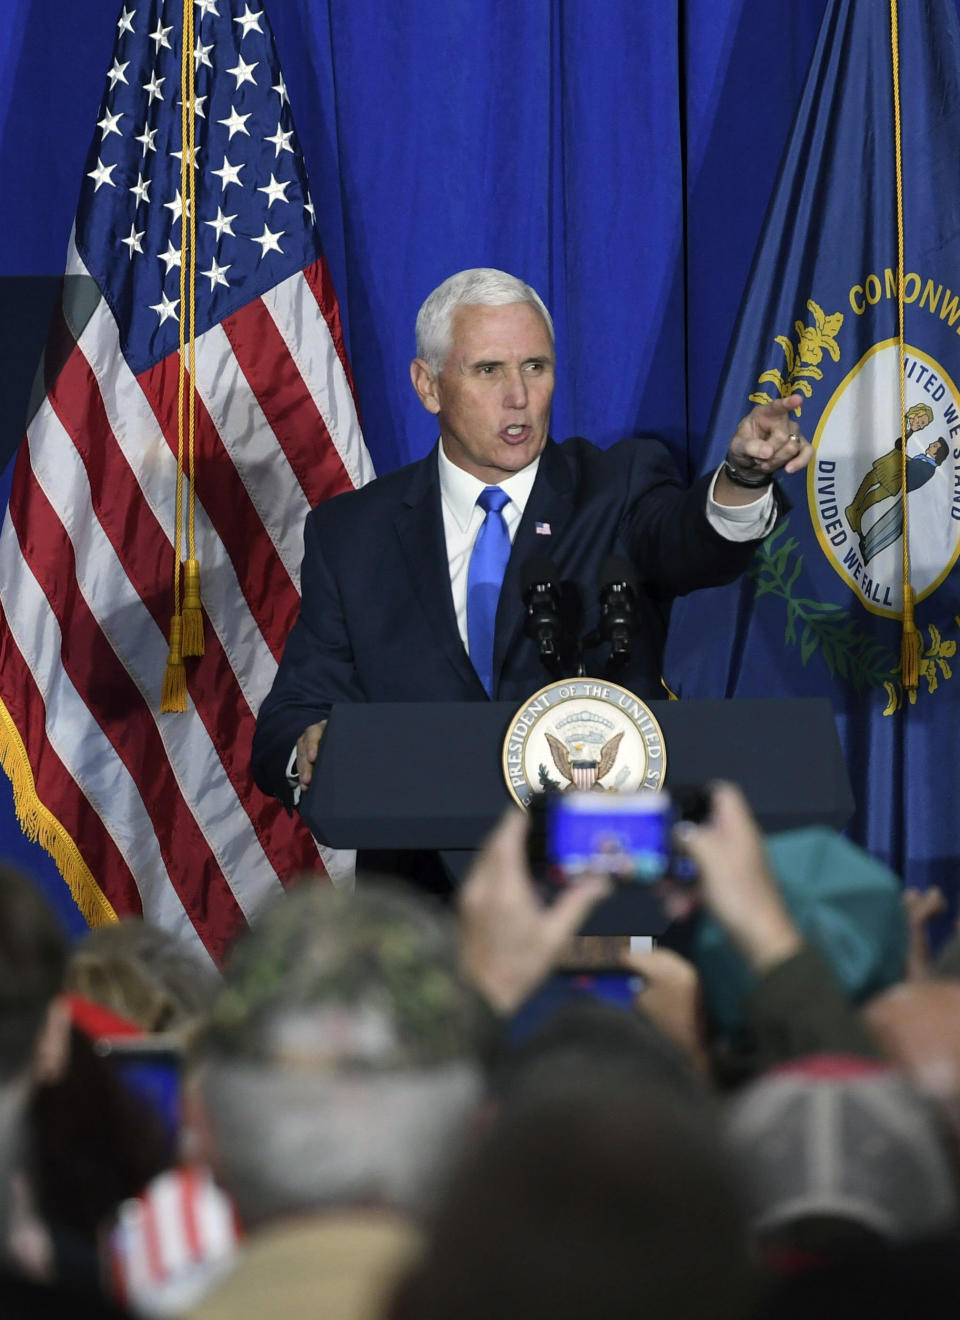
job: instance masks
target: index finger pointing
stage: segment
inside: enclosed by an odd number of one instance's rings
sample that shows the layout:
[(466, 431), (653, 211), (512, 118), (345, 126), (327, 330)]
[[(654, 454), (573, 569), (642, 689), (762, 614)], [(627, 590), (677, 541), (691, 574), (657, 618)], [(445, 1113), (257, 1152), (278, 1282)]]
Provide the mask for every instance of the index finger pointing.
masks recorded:
[(767, 414), (772, 417), (781, 417), (800, 407), (803, 401), (803, 397), (799, 392), (786, 397), (774, 399), (766, 403), (758, 405), (758, 410)]

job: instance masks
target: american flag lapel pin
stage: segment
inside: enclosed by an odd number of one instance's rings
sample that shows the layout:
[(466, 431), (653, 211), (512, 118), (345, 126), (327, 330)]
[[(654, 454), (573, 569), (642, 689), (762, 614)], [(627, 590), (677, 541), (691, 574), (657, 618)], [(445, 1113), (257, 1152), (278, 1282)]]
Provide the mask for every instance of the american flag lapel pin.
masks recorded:
[(550, 536), (551, 534), (551, 527), (549, 522), (535, 522), (535, 531), (537, 535)]

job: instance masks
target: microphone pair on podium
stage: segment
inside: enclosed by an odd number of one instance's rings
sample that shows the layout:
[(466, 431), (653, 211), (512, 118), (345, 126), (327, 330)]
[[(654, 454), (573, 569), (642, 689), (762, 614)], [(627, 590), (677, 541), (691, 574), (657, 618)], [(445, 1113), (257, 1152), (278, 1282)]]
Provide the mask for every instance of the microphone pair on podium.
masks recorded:
[(541, 661), (554, 678), (586, 677), (583, 651), (609, 642), (610, 652), (605, 668), (605, 676), (612, 678), (630, 658), (637, 587), (635, 570), (629, 560), (622, 556), (607, 556), (600, 564), (597, 579), (600, 614), (597, 628), (583, 638), (570, 634), (562, 606), (563, 595), (559, 570), (547, 554), (535, 554), (525, 562), (522, 572), (522, 597), (526, 609), (525, 634), (536, 642)]

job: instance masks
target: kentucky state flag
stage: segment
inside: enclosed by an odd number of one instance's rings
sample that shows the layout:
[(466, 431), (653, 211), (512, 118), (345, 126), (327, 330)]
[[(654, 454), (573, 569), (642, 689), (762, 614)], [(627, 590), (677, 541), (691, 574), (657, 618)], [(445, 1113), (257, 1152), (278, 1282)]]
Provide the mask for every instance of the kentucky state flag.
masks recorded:
[[(960, 878), (960, 816), (955, 807), (960, 759), (960, 572), (956, 565), (960, 544), (960, 29), (953, 0), (901, 0), (898, 7), (904, 266), (905, 397), (901, 408), (899, 372), (897, 162), (890, 7), (881, 1), (830, 0), (756, 257), (715, 410), (706, 467), (715, 466), (751, 402), (802, 392), (801, 427), (816, 449), (808, 471), (784, 482), (794, 509), (758, 552), (751, 574), (734, 588), (691, 596), (675, 606), (664, 672), (667, 683), (681, 698), (828, 695), (833, 699), (858, 808), (850, 833), (919, 888), (934, 883), (955, 894)], [(904, 535), (921, 639), (919, 690), (906, 692), (899, 673)], [(901, 469), (901, 448), (906, 447), (906, 482)]]

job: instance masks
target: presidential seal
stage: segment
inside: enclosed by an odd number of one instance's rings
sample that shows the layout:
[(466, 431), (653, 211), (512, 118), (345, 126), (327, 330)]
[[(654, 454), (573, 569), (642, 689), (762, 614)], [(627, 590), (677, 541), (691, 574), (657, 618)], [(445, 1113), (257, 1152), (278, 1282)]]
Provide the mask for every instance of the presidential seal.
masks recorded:
[(908, 345), (905, 352), (905, 410), (902, 425), (895, 425), (900, 412), (898, 340), (888, 339), (873, 345), (838, 385), (822, 413), (814, 436), (815, 459), (808, 473), (808, 497), (812, 520), (821, 548), (834, 569), (873, 614), (899, 619), (902, 611), (902, 541), (904, 532), (903, 493), (905, 485), (911, 578), (918, 602), (932, 594), (948, 575), (960, 554), (960, 451), (954, 439), (960, 429), (960, 394), (944, 367), (924, 351)]
[(521, 807), (526, 807), (536, 792), (557, 792), (574, 788), (582, 790), (634, 792), (642, 788), (659, 789), (665, 777), (666, 751), (662, 732), (650, 709), (630, 691), (611, 682), (589, 678), (578, 678), (553, 683), (537, 691), (515, 714), (503, 744), (503, 768), (508, 790)]

